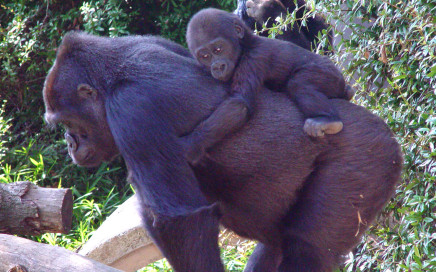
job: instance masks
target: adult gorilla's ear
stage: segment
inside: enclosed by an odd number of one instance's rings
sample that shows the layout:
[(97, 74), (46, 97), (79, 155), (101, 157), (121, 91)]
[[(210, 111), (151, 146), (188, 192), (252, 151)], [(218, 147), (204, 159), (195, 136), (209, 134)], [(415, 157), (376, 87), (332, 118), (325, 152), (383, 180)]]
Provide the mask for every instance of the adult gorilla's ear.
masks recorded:
[(234, 26), (235, 32), (238, 38), (241, 39), (244, 37), (245, 31), (244, 27), (241, 25), (239, 21), (235, 20), (234, 22)]
[(97, 90), (96, 90), (87, 84), (79, 84), (77, 88), (78, 96), (84, 99), (89, 99), (96, 100), (97, 96)]

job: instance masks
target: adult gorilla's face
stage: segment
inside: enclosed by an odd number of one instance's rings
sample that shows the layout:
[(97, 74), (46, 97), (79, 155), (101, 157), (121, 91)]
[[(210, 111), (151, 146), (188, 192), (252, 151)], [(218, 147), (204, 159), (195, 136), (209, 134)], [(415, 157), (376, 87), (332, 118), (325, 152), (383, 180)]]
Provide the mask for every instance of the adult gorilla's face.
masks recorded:
[[(43, 91), (44, 100), (46, 107), (45, 119), (50, 124), (54, 125), (60, 123), (66, 128), (65, 137), (68, 147), (68, 152), (74, 163), (86, 167), (94, 167), (99, 165), (103, 161), (112, 161), (119, 153), (106, 120), (106, 115), (102, 94), (85, 82), (84, 78), (81, 74), (81, 68), (67, 58), (62, 60), (63, 64), (59, 69), (57, 61), (48, 74)], [(83, 82), (78, 85), (77, 82)]]

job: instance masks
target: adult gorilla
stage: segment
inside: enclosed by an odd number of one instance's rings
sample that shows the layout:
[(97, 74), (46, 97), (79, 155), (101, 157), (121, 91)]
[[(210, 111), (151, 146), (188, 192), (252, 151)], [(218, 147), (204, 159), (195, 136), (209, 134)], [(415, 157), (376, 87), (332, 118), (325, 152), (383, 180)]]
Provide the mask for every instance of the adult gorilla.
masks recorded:
[[(328, 33), (329, 44), (333, 45), (333, 32), (329, 30), (329, 26), (321, 15), (310, 16), (306, 18), (306, 24), (302, 26), (301, 21), (304, 17), (305, 13), (309, 12), (310, 8), (306, 8), (306, 4), (305, 0), (237, 0), (238, 5), (234, 13), (240, 17), (251, 29), (261, 30), (263, 23), (269, 28), (273, 27), (276, 17), (285, 16), (287, 12), (291, 13), (297, 8), (296, 15), (296, 25), (288, 24), (286, 29), (282, 29), (282, 33), (276, 36), (277, 39), (293, 42), (295, 44), (308, 50), (314, 50), (319, 42), (318, 37), (324, 31)], [(267, 32), (261, 32), (260, 35), (268, 36)], [(323, 49), (328, 51), (329, 49), (327, 45)]]
[(205, 119), (226, 99), (229, 86), (215, 80), (199, 67), (184, 48), (163, 39), (152, 37), (101, 38), (78, 32), (66, 34), (58, 51), (57, 58), (47, 77), (44, 89), (45, 117), (50, 124), (61, 123), (65, 125), (69, 152), (75, 163), (85, 166), (94, 166), (119, 154), (123, 156), (129, 170), (129, 180), (135, 187), (144, 207), (143, 216), (148, 231), (176, 271), (224, 271), (220, 260), (217, 239), (219, 222), (243, 236), (258, 240), (258, 245), (247, 266), (246, 271), (330, 271), (337, 266), (341, 255), (345, 254), (358, 242), (372, 220), (388, 200), (400, 175), (402, 159), (399, 147), (390, 131), (382, 120), (360, 107), (343, 100), (332, 100), (345, 125), (342, 132), (319, 139), (311, 139), (304, 133), (302, 116), (285, 95), (265, 90), (259, 97), (257, 110), (246, 126), (209, 151), (209, 157), (193, 170), (184, 160), (184, 144), (189, 140), (189, 133)]

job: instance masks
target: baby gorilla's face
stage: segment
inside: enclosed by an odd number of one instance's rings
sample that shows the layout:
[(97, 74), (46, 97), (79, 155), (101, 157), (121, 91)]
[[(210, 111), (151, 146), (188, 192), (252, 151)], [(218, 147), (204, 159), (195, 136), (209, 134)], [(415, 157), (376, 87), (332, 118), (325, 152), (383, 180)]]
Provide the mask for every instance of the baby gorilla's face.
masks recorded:
[(222, 37), (219, 37), (201, 46), (196, 49), (194, 55), (198, 62), (210, 69), (212, 76), (217, 79), (222, 81), (226, 81), (230, 80), (233, 74), (239, 55), (240, 51), (239, 46), (236, 46), (226, 39)]
[(198, 61), (201, 64), (209, 69), (213, 77), (222, 81), (227, 81), (231, 79), (238, 63), (241, 52), (241, 44), (249, 31), (250, 31), (240, 19), (236, 15), (223, 11), (215, 9), (206, 9), (195, 14), (188, 24), (187, 33), (187, 41), (190, 52)]

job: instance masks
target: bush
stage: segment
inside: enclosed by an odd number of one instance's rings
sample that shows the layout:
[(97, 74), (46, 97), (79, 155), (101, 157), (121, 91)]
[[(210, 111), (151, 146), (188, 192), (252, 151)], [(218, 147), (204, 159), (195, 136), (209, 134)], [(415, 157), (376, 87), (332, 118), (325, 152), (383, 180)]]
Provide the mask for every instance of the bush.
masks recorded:
[[(395, 196), (384, 211), (378, 222), (369, 232), (347, 265), (346, 271), (432, 271), (436, 266), (436, 198), (435, 194), (436, 158), (435, 140), (436, 136), (436, 116), (435, 112), (436, 98), (436, 4), (431, 1), (415, 0), (405, 1), (379, 0), (361, 1), (342, 1), (320, 0), (316, 9), (324, 11), (329, 21), (333, 19), (343, 23), (353, 30), (350, 39), (341, 41), (340, 48), (335, 55), (335, 61), (342, 62), (347, 54), (352, 57), (344, 72), (350, 77), (358, 78), (356, 86), (359, 91), (355, 102), (366, 107), (385, 120), (394, 132), (402, 147), (405, 159), (403, 181), (398, 188)], [(358, 20), (371, 25), (367, 28), (362, 27)]]

